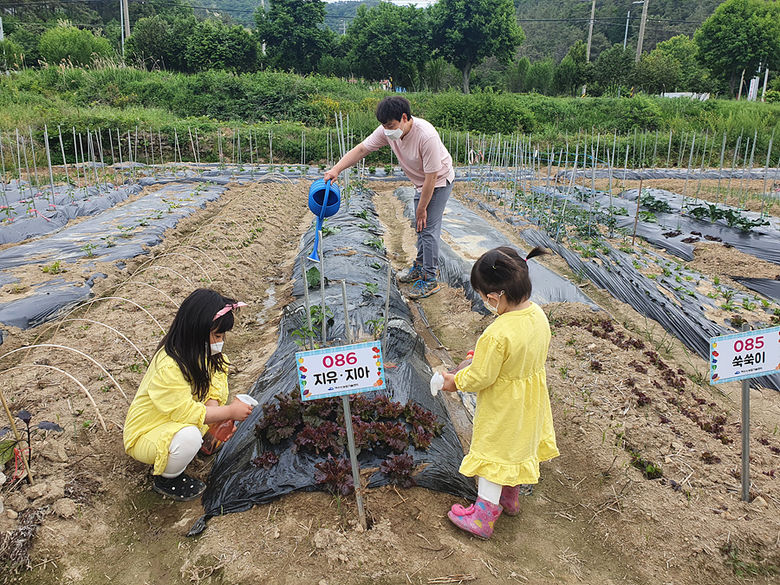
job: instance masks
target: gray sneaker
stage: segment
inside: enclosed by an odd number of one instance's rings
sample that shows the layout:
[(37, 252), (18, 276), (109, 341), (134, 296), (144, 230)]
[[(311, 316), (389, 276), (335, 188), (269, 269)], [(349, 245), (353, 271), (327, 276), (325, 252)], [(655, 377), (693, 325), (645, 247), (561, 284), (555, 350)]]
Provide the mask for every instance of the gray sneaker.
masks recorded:
[(401, 283), (412, 283), (424, 278), (423, 269), (421, 265), (414, 264), (397, 278)]

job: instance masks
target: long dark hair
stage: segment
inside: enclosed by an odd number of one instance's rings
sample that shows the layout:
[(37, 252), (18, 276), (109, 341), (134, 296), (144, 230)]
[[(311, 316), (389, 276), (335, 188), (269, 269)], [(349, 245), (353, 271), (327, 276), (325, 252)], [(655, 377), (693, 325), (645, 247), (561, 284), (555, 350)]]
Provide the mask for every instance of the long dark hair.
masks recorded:
[(219, 310), (236, 301), (210, 289), (197, 289), (184, 300), (176, 314), (168, 331), (159, 344), (157, 350), (164, 348), (166, 353), (177, 363), (184, 377), (192, 387), (192, 394), (200, 401), (204, 400), (209, 392), (211, 375), (217, 371), (226, 371), (226, 362), (222, 353), (210, 355), (210, 332), (221, 333), (231, 330), (234, 324), (233, 311), (229, 311), (215, 320), (214, 317)]
[(522, 302), (531, 297), (532, 287), (528, 272), (527, 260), (537, 256), (550, 253), (547, 249), (540, 247), (535, 247), (524, 260), (515, 249), (507, 246), (502, 246), (493, 249), (482, 255), (474, 264), (471, 271), (470, 280), (472, 288), (486, 296), (490, 293), (498, 293), (503, 290), (508, 301), (515, 303)]

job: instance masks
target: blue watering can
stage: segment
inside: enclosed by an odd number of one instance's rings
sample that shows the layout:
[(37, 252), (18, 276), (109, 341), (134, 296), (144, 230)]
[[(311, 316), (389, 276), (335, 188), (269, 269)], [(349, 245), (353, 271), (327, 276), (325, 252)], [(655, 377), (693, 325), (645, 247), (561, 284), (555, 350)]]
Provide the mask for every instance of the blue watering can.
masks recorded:
[(313, 250), (311, 254), (308, 258), (316, 263), (320, 261), (318, 253), (319, 235), (322, 228), (323, 220), (336, 214), (340, 206), (340, 190), (338, 186), (330, 181), (326, 182), (322, 179), (318, 179), (312, 183), (309, 192), (308, 206), (311, 212), (317, 216), (316, 230)]

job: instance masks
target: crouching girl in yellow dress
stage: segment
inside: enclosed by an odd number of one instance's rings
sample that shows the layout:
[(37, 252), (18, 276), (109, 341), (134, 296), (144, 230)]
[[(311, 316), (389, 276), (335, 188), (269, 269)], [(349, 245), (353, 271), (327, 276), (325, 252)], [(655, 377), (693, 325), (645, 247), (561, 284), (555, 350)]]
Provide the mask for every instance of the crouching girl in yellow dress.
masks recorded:
[[(478, 499), (470, 506), (453, 505), (447, 515), (456, 526), (485, 540), (492, 535), (494, 523), (502, 513), (513, 516), (519, 512), (519, 485), (539, 483), (539, 462), (558, 457), (546, 380), (545, 365), (551, 334), (546, 316), (540, 307), (529, 300), (532, 289), (526, 261), (511, 247), (499, 247), (486, 253), (477, 260), (472, 268), (470, 281), (473, 289), (479, 293), (486, 307), (499, 316), (485, 330), (478, 340), (471, 364), (454, 374), (444, 374), (444, 391), (476, 392), (476, 405), (470, 449), (460, 467), (460, 472), (468, 477), (478, 476)], [(539, 247), (529, 253), (528, 259), (546, 252)]]
[(153, 489), (166, 496), (182, 501), (194, 499), (204, 491), (205, 484), (183, 472), (199, 450), (209, 425), (229, 420), (244, 421), (253, 408), (237, 399), (226, 405), (228, 397), (227, 371), (229, 362), (222, 350), (226, 334), (234, 325), (233, 310), (244, 305), (209, 289), (197, 289), (182, 302), (169, 330), (160, 343), (128, 411), (123, 434), (125, 452), (136, 460), (153, 466)]

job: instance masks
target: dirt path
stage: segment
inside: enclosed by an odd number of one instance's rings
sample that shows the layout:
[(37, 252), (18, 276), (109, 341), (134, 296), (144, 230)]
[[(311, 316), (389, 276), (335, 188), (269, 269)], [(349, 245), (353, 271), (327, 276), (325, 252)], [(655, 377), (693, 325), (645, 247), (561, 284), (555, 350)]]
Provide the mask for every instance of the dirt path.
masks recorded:
[[(485, 543), (456, 532), (444, 516), (454, 498), (420, 488), (370, 490), (366, 505), (374, 526), (366, 533), (357, 528), (354, 502), (320, 493), (296, 493), (269, 505), (211, 520), (205, 533), (195, 540), (184, 536), (202, 511), (198, 502), (183, 504), (162, 500), (149, 489), (148, 469), (123, 454), (120, 432), (128, 402), (100, 371), (60, 351), (37, 349), (12, 362), (26, 367), (8, 374), (4, 389), (14, 411), (27, 408), (35, 421), (53, 420), (65, 429), (62, 433), (38, 431), (33, 441), (33, 469), (39, 486), (4, 493), (6, 509), (53, 506), (35, 535), (30, 553), (31, 571), (14, 576), (3, 572), (0, 582), (48, 583), (248, 583), (328, 584), (465, 582), (576, 583), (733, 583), (736, 569), (758, 583), (772, 583), (771, 571), (780, 566), (777, 474), (780, 463), (780, 398), (770, 391), (755, 394), (752, 454), (756, 502), (739, 502), (738, 386), (704, 387), (693, 383), (704, 364), (629, 307), (590, 287), (587, 292), (608, 311), (598, 314), (580, 305), (558, 304), (545, 307), (554, 329), (548, 372), (561, 457), (543, 466), (542, 479), (516, 519), (501, 518), (493, 539)], [(255, 380), (275, 347), (279, 314), (289, 300), (292, 263), (301, 236), (310, 223), (303, 185), (268, 184), (232, 187), (218, 200), (180, 223), (150, 255), (137, 258), (122, 272), (111, 266), (95, 291), (100, 296), (118, 291), (131, 298), (166, 327), (191, 286), (169, 270), (248, 302), (225, 346), (231, 361), (231, 393), (243, 392)], [(81, 320), (15, 334), (2, 345), (3, 352), (37, 340), (76, 347), (100, 359), (130, 398), (146, 370), (136, 351), (105, 327)], [(473, 313), (460, 290), (446, 289), (420, 303), (442, 348), (429, 347), (431, 364), (436, 366), (444, 352), (456, 361), (470, 349), (490, 319)], [(95, 303), (84, 317), (118, 328), (149, 356), (162, 334), (145, 311), (127, 303), (107, 301)], [(412, 255), (415, 237), (388, 183), (376, 183), (375, 203), (386, 230), (384, 239), (394, 266), (400, 268)], [(92, 406), (73, 384), (39, 366), (56, 365), (75, 375), (91, 391), (108, 431), (103, 431)], [(660, 466), (663, 476), (650, 480), (631, 461)], [(15, 527), (19, 521), (0, 514), (0, 531)], [(509, 226), (491, 219), (494, 227), (519, 242)], [(563, 261), (552, 257), (544, 262), (565, 275)], [(210, 461), (196, 459), (195, 469), (205, 477)]]

